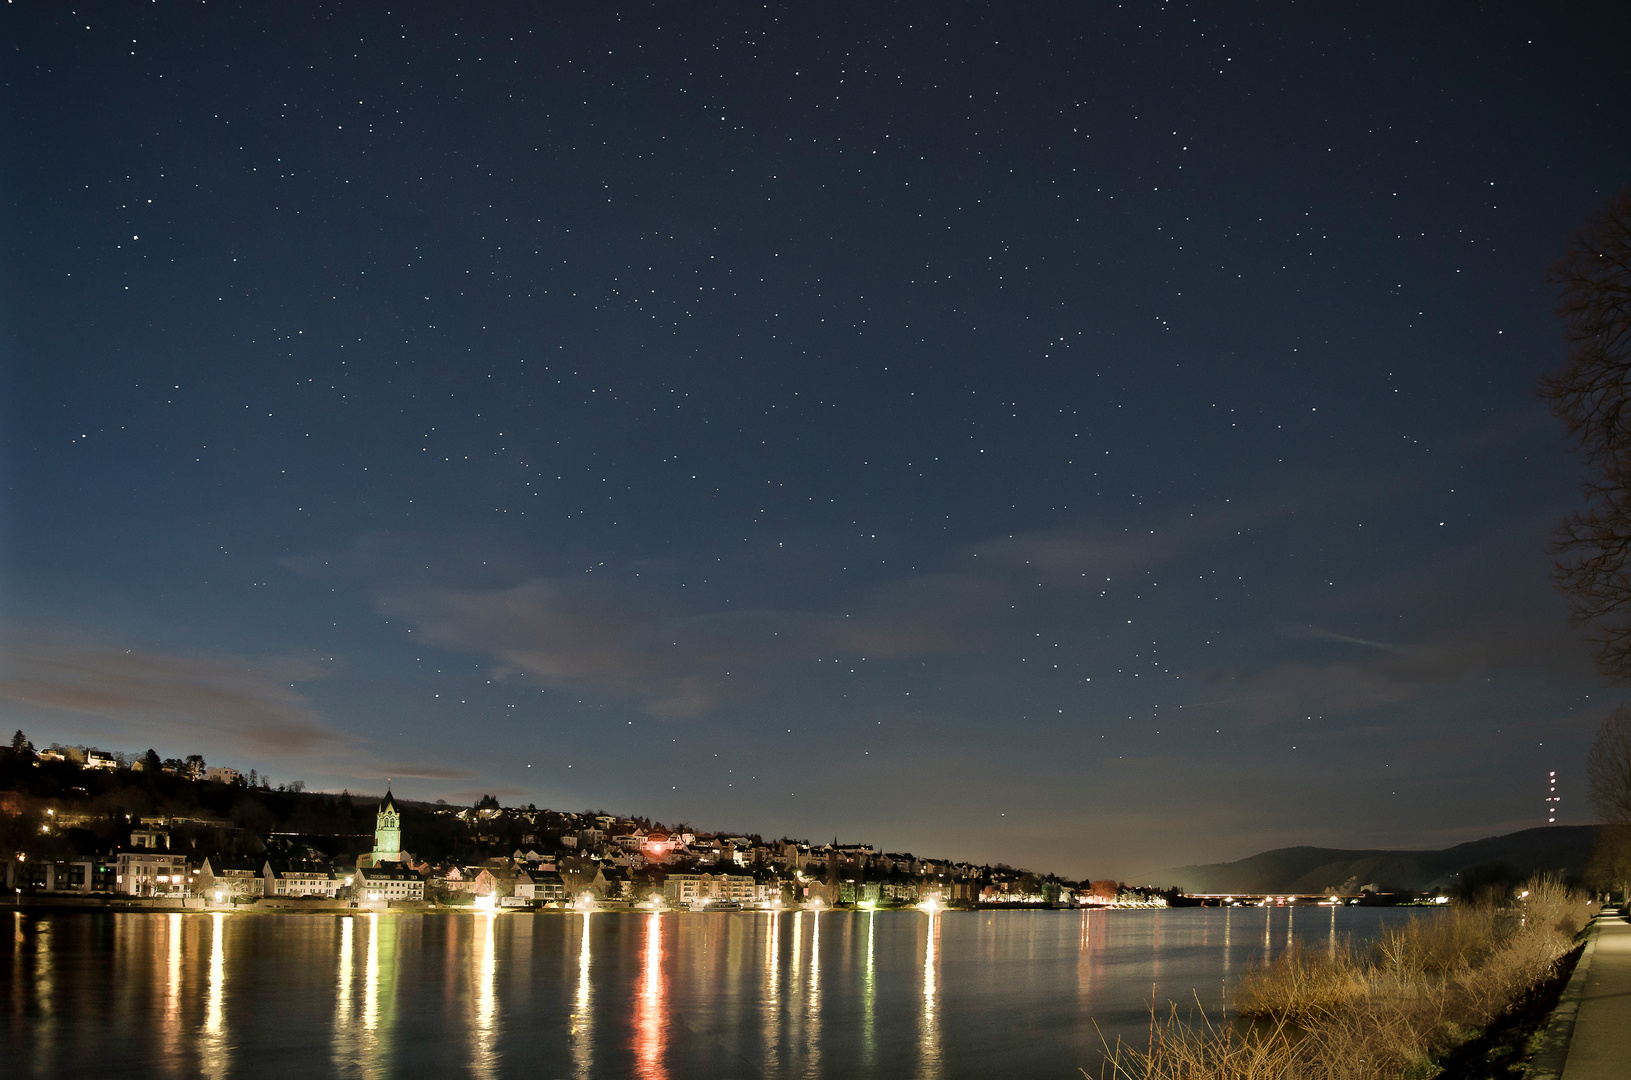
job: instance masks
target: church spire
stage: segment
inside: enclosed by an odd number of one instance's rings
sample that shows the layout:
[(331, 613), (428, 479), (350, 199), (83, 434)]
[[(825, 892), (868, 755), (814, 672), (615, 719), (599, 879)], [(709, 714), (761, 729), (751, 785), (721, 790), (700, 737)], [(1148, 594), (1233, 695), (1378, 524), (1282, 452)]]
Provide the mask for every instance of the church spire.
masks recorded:
[(399, 862), (402, 858), (401, 845), (400, 814), (389, 786), (389, 779), (387, 793), (379, 805), (376, 820), (376, 830), (375, 845), (372, 858), (375, 865)]

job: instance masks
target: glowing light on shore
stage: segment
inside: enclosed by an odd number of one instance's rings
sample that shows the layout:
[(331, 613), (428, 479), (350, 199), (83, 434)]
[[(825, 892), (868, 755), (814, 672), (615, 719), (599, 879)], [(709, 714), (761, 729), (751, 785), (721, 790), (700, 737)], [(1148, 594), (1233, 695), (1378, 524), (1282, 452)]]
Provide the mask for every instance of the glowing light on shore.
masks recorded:
[(477, 896), (474, 900), (472, 906), (476, 911), (490, 913), (494, 911), (497, 906), (495, 897), (490, 896)]
[(930, 913), (935, 913), (943, 910), (943, 906), (940, 902), (938, 896), (931, 896), (916, 905), (919, 910)]

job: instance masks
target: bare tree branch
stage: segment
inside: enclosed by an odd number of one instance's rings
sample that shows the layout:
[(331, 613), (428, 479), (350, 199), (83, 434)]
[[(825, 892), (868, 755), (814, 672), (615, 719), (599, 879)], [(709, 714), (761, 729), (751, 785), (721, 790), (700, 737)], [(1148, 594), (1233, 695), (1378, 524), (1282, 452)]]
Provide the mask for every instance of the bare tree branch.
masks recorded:
[(1550, 280), (1561, 292), (1557, 313), (1564, 320), (1570, 351), (1564, 367), (1541, 380), (1537, 388), (1594, 474), (1581, 486), (1588, 507), (1565, 520), (1554, 536), (1555, 582), (1570, 600), (1574, 618), (1592, 626), (1599, 669), (1614, 681), (1631, 682), (1631, 187), (1618, 192), (1571, 240), (1565, 255), (1551, 271)]
[(1587, 769), (1590, 797), (1602, 821), (1612, 825), (1631, 825), (1631, 706), (1621, 704), (1604, 722), (1588, 754)]

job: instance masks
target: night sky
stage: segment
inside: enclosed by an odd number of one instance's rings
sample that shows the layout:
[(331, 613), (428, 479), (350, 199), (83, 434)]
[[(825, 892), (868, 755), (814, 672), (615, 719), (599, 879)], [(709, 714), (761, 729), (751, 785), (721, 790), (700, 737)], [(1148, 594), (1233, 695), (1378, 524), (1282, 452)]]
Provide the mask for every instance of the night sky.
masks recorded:
[(1587, 822), (1583, 751), (1619, 691), (1604, 688), (1548, 579), (1547, 541), (1582, 472), (1531, 386), (1565, 351), (1544, 272), (1576, 226), (1631, 176), (1627, 5), (1030, 4), (552, 5), (67, 4), (27, 1), (1, 8), (0, 430), (0, 722), (33, 738), (206, 759), (329, 790), (536, 803), (1107, 877), (1289, 845), (1437, 846), (1543, 823), (1546, 771), (1559, 770), (1563, 823)]

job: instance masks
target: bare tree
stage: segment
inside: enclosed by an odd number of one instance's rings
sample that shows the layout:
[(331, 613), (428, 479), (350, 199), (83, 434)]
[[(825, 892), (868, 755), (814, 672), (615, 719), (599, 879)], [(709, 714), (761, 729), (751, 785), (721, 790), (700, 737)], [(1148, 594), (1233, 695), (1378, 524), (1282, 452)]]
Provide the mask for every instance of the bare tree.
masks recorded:
[(1604, 721), (1588, 754), (1587, 765), (1590, 798), (1604, 826), (1595, 838), (1586, 870), (1586, 877), (1593, 885), (1626, 898), (1631, 895), (1631, 705), (1621, 705)]
[(1577, 232), (1549, 277), (1560, 293), (1558, 313), (1565, 322), (1570, 351), (1564, 367), (1541, 380), (1538, 391), (1565, 426), (1569, 438), (1592, 471), (1582, 486), (1587, 507), (1566, 519), (1554, 536), (1555, 582), (1569, 598), (1576, 619), (1591, 625), (1598, 647), (1596, 658), (1600, 670), (1614, 681), (1631, 681), (1631, 187), (1619, 191)]
[(1587, 765), (1590, 798), (1601, 820), (1609, 825), (1631, 826), (1631, 705), (1622, 704), (1604, 721), (1588, 754)]

